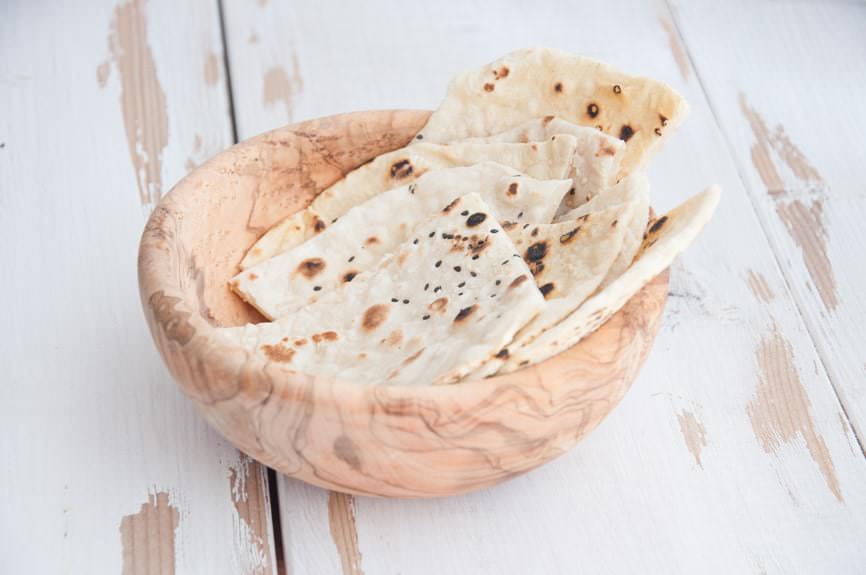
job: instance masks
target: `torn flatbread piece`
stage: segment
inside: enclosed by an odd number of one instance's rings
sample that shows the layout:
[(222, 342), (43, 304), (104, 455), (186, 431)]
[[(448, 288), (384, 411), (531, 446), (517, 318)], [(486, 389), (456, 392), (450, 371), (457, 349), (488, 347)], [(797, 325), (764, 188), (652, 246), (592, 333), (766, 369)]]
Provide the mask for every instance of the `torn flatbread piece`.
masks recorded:
[(320, 193), (308, 207), (286, 218), (266, 232), (250, 249), (241, 263), (242, 270), (298, 245), (324, 230), (352, 208), (385, 191), (412, 183), (431, 170), (471, 165), (491, 160), (510, 167), (521, 173), (540, 179), (565, 179), (573, 173), (577, 141), (573, 136), (563, 135), (536, 143), (457, 143), (451, 146), (432, 144), (413, 146), (384, 154), (351, 172), (344, 178)]
[(496, 372), (510, 355), (510, 349), (524, 345), (580, 306), (597, 288), (621, 250), (624, 232), (620, 222), (629, 218), (632, 205), (623, 202), (603, 211), (586, 214), (575, 220), (551, 224), (512, 226), (508, 233), (533, 275), (535, 283), (545, 299), (544, 309), (515, 335), (514, 339), (472, 375), (469, 379), (479, 379)]
[(545, 141), (556, 134), (566, 134), (575, 137), (577, 142), (573, 178), (574, 182), (573, 187), (563, 201), (563, 211), (575, 208), (615, 184), (620, 163), (625, 150), (624, 142), (593, 127), (583, 126), (562, 120), (552, 115), (527, 121), (505, 132), (486, 137), (463, 140), (463, 142), (532, 142)]
[(557, 324), (522, 346), (512, 346), (510, 355), (498, 373), (507, 373), (529, 365), (543, 361), (576, 344), (585, 336), (594, 331), (616, 312), (634, 295), (655, 277), (669, 267), (673, 260), (691, 244), (711, 217), (718, 203), (721, 192), (718, 187), (713, 186), (691, 198), (665, 215), (658, 218), (650, 225), (634, 263), (620, 277), (585, 301), (576, 311), (565, 317)]
[[(316, 301), (329, 292), (355, 279), (358, 274), (372, 268), (386, 255), (394, 251), (404, 242), (426, 240), (414, 229), (461, 196), (476, 191), (488, 205), (491, 216), (504, 222), (528, 223), (549, 222), (562, 198), (571, 186), (571, 180), (535, 180), (503, 165), (488, 162), (474, 166), (437, 170), (427, 173), (414, 183), (384, 192), (351, 209), (332, 225), (300, 245), (245, 270), (230, 282), (234, 290), (269, 319), (280, 318)], [(470, 240), (469, 236), (460, 235), (453, 238), (455, 249), (462, 249)], [(483, 246), (479, 244), (472, 248), (480, 252)]]
[(484, 137), (509, 130), (528, 120), (551, 115), (573, 123), (594, 127), (625, 142), (626, 150), (620, 166), (620, 176), (624, 177), (643, 165), (665, 138), (688, 114), (688, 106), (684, 99), (668, 85), (653, 79), (628, 75), (602, 62), (550, 48), (530, 48), (514, 52), (478, 69), (460, 74), (451, 81), (445, 99), (413, 141), (444, 143), (475, 137)]
[(587, 214), (603, 210), (612, 206), (627, 203), (633, 205), (629, 216), (620, 220), (624, 235), (623, 242), (621, 250), (606, 276), (599, 287), (605, 287), (622, 274), (631, 264), (641, 244), (642, 238), (648, 222), (649, 214), (649, 180), (642, 171), (626, 178), (618, 184), (594, 197), (588, 202), (568, 212), (557, 217), (555, 221), (565, 221), (577, 219)]
[(264, 358), (306, 374), (339, 378), (352, 383), (417, 385), (454, 383), (480, 365), (485, 359), (512, 339), (515, 333), (542, 309), (545, 300), (534, 284), (529, 270), (506, 233), (493, 233), (502, 228), (478, 194), (470, 194), (457, 199), (454, 204), (418, 229), (419, 242), (409, 241), (371, 270), (358, 275), (355, 280), (278, 322), (220, 329), (224, 337), (259, 354)]

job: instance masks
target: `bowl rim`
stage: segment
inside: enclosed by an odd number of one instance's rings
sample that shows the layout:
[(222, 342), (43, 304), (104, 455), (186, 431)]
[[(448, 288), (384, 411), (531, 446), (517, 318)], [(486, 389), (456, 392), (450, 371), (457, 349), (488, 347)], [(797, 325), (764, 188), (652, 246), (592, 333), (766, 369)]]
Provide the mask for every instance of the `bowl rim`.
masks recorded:
[[(241, 141), (213, 156), (178, 181), (152, 211), (141, 237), (138, 264), (140, 296), (153, 337), (167, 337), (165, 327), (157, 317), (151, 299), (158, 291), (172, 299), (170, 313), (172, 320), (180, 318), (195, 330), (190, 340), (182, 344), (184, 356), (197, 357), (203, 363), (212, 363), (212, 369), (218, 373), (236, 374), (239, 379), (251, 370), (281, 376), (267, 378), (284, 391), (300, 391), (311, 378), (314, 385), (326, 384), (332, 387), (332, 394), (292, 394), (292, 400), (321, 406), (326, 397), (343, 411), (369, 411), (368, 400), (378, 403), (409, 400), (417, 407), (419, 401), (454, 400), (459, 403), (471, 403), (479, 398), (488, 398), (497, 393), (515, 389), (526, 391), (527, 382), (544, 380), (543, 373), (559, 364), (566, 364), (585, 346), (604, 338), (606, 332), (615, 329), (616, 318), (623, 319), (632, 305), (661, 281), (665, 288), (658, 314), (662, 315), (667, 296), (669, 270), (665, 270), (634, 295), (607, 321), (574, 345), (545, 360), (505, 374), (501, 374), (468, 383), (443, 385), (379, 384), (360, 384), (333, 377), (317, 376), (291, 369), (232, 342), (216, 326), (205, 320), (186, 297), (177, 284), (169, 281), (171, 274), (158, 272), (171, 266), (162, 248), (168, 240), (163, 236), (165, 219), (180, 216), (185, 212), (177, 204), (198, 174), (215, 168), (227, 159), (247, 149), (254, 149), (267, 141), (301, 133), (325, 121), (337, 125), (362, 116), (399, 115), (425, 120), (432, 113), (428, 110), (396, 109), (348, 112), (309, 120), (280, 127)], [(235, 353), (214, 353), (212, 337), (223, 344), (216, 349), (232, 352), (243, 351), (242, 355)], [(259, 390), (240, 385), (238, 393), (248, 394)], [(188, 383), (175, 376), (185, 390)], [(216, 404), (229, 399), (217, 399), (206, 403)], [(651, 334), (649, 345), (654, 341), (657, 332)], [(259, 383), (259, 378), (247, 378)], [(278, 392), (274, 387), (269, 394)], [(350, 401), (354, 397), (362, 401)]]

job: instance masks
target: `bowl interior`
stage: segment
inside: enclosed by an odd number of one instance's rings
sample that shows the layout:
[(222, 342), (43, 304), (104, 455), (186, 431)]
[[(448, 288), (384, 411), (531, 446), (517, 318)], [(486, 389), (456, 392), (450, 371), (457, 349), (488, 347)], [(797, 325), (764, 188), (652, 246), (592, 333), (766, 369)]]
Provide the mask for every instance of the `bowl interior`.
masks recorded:
[(389, 111), (335, 116), (269, 132), (235, 146), (192, 173), (178, 186), (188, 191), (182, 201), (186, 207), (182, 222), (189, 251), (189, 278), (194, 286), (201, 316), (212, 325), (235, 326), (265, 321), (264, 317), (230, 290), (227, 281), (240, 271), (238, 264), (251, 245), (275, 223), (308, 205), (318, 193), (355, 168), (383, 153), (405, 146), (424, 124), (430, 113), (426, 111)]
[(226, 287), (248, 247), (275, 222), (305, 206), (321, 191), (351, 170), (382, 153), (404, 146), (426, 122), (429, 111), (380, 111), (335, 116), (284, 127), (236, 145), (190, 173), (158, 204), (145, 229), (139, 254), (139, 281), (144, 310), (157, 346), (172, 375), (209, 421), (239, 448), (275, 469), (316, 485), (347, 492), (406, 497), (425, 497), (458, 493), (490, 485), (526, 471), (562, 453), (597, 426), (624, 395), (646, 357), (659, 327), (667, 291), (667, 272), (659, 275), (593, 334), (559, 355), (521, 370), (463, 386), (368, 386), (293, 372), (288, 365), (269, 362), (247, 349), (228, 345), (214, 327), (261, 321), (262, 317)]

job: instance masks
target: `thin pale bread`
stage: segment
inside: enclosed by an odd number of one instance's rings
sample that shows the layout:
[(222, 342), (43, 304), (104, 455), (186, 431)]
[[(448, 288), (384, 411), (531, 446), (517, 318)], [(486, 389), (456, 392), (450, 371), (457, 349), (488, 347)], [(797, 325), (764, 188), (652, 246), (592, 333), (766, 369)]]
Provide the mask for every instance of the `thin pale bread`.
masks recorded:
[(298, 245), (325, 229), (350, 209), (387, 190), (414, 182), (425, 173), (431, 170), (471, 165), (487, 161), (495, 161), (537, 179), (565, 179), (572, 174), (577, 141), (573, 136), (564, 135), (536, 143), (456, 143), (449, 146), (433, 144), (416, 145), (384, 154), (351, 172), (344, 178), (320, 193), (308, 207), (288, 217), (270, 229), (249, 250), (240, 265), (243, 270)]
[[(544, 300), (531, 279), (530, 271), (505, 233), (492, 233), (501, 226), (477, 193), (458, 198), (452, 207), (419, 228), (419, 243), (407, 242), (373, 269), (309, 306), (277, 322), (221, 329), (226, 338), (305, 374), (334, 377), (359, 384), (397, 384), (416, 385), (454, 383), (513, 338), (514, 333), (544, 307)], [(458, 235), (471, 240), (455, 241)], [(482, 244), (480, 251), (469, 246)]]
[(530, 48), (514, 52), (480, 68), (460, 74), (452, 80), (444, 100), (414, 141), (443, 143), (504, 132), (528, 120), (552, 115), (573, 123), (595, 127), (626, 142), (626, 151), (620, 166), (620, 176), (624, 177), (643, 164), (665, 138), (687, 115), (688, 107), (684, 99), (669, 86), (657, 80), (625, 74), (602, 62), (550, 48)]
[(624, 234), (621, 222), (629, 218), (632, 205), (621, 203), (605, 210), (584, 215), (575, 220), (551, 224), (514, 226), (508, 233), (533, 275), (535, 282), (545, 299), (544, 309), (515, 335), (515, 339), (472, 374), (469, 379), (479, 379), (496, 372), (508, 358), (511, 348), (520, 347), (557, 323), (563, 317), (576, 309), (597, 289), (621, 250)]
[(609, 285), (585, 301), (577, 310), (524, 346), (511, 348), (510, 356), (498, 372), (505, 373), (542, 361), (574, 345), (601, 325), (633, 296), (656, 276), (670, 266), (674, 259), (691, 244), (711, 217), (718, 203), (721, 191), (718, 187), (714, 186), (696, 195), (653, 222), (649, 227), (639, 253), (631, 267)]
[(575, 137), (577, 142), (573, 177), (574, 187), (564, 199), (562, 207), (563, 211), (577, 207), (616, 183), (618, 168), (625, 150), (625, 144), (619, 139), (601, 132), (597, 128), (579, 125), (551, 116), (527, 121), (507, 131), (492, 136), (464, 140), (464, 142), (523, 142), (544, 141), (557, 134), (567, 134)]
[(618, 184), (599, 194), (586, 203), (557, 217), (555, 221), (565, 221), (577, 219), (586, 214), (602, 210), (625, 202), (633, 205), (629, 218), (622, 218), (620, 222), (624, 230), (624, 237), (621, 251), (612, 265), (606, 277), (600, 284), (599, 288), (605, 287), (622, 274), (631, 264), (640, 246), (649, 218), (649, 181), (644, 172), (638, 172), (624, 179)]
[(360, 273), (372, 268), (386, 255), (394, 251), (404, 242), (419, 237), (412, 234), (416, 228), (459, 197), (476, 191), (489, 207), (491, 213), (497, 220), (524, 223), (550, 222), (561, 200), (571, 186), (571, 180), (537, 180), (515, 173), (514, 169), (487, 161), (474, 166), (436, 170), (425, 174), (414, 183), (384, 192), (351, 209), (336, 222), (304, 243), (245, 270), (233, 278), (231, 285), (238, 294), (270, 319), (282, 317), (316, 301), (329, 292), (353, 280)]

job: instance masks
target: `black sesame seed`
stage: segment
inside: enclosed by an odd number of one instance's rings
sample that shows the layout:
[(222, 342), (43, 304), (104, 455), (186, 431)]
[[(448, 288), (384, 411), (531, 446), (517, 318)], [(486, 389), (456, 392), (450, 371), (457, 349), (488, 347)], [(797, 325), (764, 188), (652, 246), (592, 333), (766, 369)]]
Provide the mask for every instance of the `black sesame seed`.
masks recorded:
[(442, 263), (441, 259), (434, 264), (436, 268), (440, 267)]
[(422, 320), (428, 320), (430, 317), (430, 315), (428, 314), (426, 314), (422, 316)]
[(424, 291), (427, 291), (429, 287), (429, 283), (426, 283), (424, 287)]
[(518, 215), (517, 218), (519, 219), (523, 217), (524, 213), (524, 212), (521, 211)]
[(403, 299), (402, 302), (404, 304), (409, 304), (410, 302), (410, 300), (408, 299)]
[(352, 263), (351, 262), (355, 259), (355, 256), (352, 256), (348, 258), (348, 262)]
[(491, 295), (490, 293), (490, 298), (495, 298), (496, 296), (495, 292), (494, 294), (493, 292)]
[(435, 292), (433, 293), (436, 293), (442, 289), (441, 286), (436, 286), (438, 287), (435, 287), (433, 291)]
[(473, 271), (468, 272), (470, 273), (471, 277), (477, 277), (477, 273)]
[(313, 289), (315, 291), (319, 291), (323, 288), (320, 286), (314, 286)]
[(469, 213), (469, 211), (467, 210), (463, 210), (460, 215), (463, 216), (467, 216)]
[(501, 265), (505, 265), (511, 261), (509, 260), (504, 260)]
[(458, 298), (459, 297), (463, 295), (463, 292), (459, 292), (458, 294)]
[(435, 235), (435, 231), (431, 232), (430, 233), (428, 236), (430, 238), (434, 237)]
[(495, 233), (499, 233), (499, 229), (498, 229), (495, 228), (490, 230), (490, 233), (497, 234)]
[(454, 268), (453, 268), (455, 272), (460, 272), (462, 268), (460, 267), (462, 266), (454, 266)]
[(397, 303), (399, 300), (396, 298), (391, 298), (391, 302), (393, 303)]
[(466, 284), (465, 280), (464, 282), (459, 283), (457, 287), (460, 288), (464, 287)]
[(480, 257), (476, 254), (477, 255), (473, 255), (471, 259), (474, 260), (480, 259), (478, 258)]
[(524, 224), (523, 228), (521, 229), (526, 229), (528, 228), (530, 224)]

